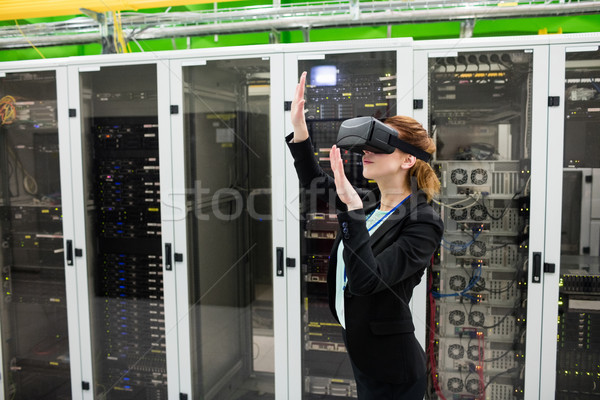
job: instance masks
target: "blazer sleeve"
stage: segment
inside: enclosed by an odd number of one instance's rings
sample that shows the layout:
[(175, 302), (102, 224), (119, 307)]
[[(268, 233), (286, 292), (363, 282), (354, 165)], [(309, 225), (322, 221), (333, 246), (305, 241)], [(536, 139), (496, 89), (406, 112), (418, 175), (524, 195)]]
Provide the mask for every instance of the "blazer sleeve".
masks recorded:
[(387, 289), (421, 270), (429, 264), (432, 255), (439, 244), (443, 233), (443, 223), (434, 215), (433, 210), (420, 212), (415, 220), (408, 218), (400, 232), (395, 234), (388, 246), (376, 256), (373, 252), (365, 222), (365, 215), (363, 210), (354, 210), (337, 214), (342, 230), (342, 238), (344, 245), (343, 255), (348, 277), (348, 290), (355, 295), (369, 295)]
[(305, 190), (309, 191), (309, 196), (315, 196), (327, 203), (335, 202), (335, 206), (337, 210), (347, 210), (347, 206), (340, 200), (335, 191), (335, 183), (333, 178), (323, 171), (319, 165), (314, 154), (312, 142), (310, 138), (301, 142), (295, 143), (290, 143), (293, 133), (284, 138), (294, 160), (294, 165), (301, 185)]

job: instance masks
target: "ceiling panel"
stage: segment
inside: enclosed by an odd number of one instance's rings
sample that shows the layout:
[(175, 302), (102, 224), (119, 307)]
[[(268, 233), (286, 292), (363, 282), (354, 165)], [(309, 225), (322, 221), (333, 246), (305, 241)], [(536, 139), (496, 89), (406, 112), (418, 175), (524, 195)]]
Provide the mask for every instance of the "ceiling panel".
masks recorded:
[(133, 11), (141, 9), (186, 5), (193, 4), (222, 2), (231, 0), (220, 0), (216, 1), (212, 0), (24, 0), (1, 0), (0, 20), (7, 20), (48, 17), (83, 14), (79, 9), (84, 8), (98, 12), (117, 11)]

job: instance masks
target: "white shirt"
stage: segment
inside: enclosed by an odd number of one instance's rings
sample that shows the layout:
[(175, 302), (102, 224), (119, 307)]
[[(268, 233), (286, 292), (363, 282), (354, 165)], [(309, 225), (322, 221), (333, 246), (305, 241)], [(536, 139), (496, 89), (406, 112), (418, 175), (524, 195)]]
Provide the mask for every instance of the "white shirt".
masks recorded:
[[(336, 278), (335, 309), (339, 320), (345, 330), (344, 294), (344, 289), (346, 285), (345, 268), (345, 264), (343, 258), (343, 252), (344, 248), (343, 241), (340, 241), (337, 253)], [(377, 209), (373, 211), (366, 221), (366, 226), (368, 230), (382, 218), (387, 218), (389, 212)], [(382, 221), (368, 232), (371, 236), (381, 225), (384, 222)]]

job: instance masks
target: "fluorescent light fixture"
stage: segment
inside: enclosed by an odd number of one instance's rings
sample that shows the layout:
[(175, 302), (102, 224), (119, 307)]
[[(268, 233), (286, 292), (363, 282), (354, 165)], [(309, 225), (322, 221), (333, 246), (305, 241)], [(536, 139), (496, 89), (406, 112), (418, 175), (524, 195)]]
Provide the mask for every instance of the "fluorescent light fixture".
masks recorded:
[(336, 86), (337, 82), (337, 67), (332, 65), (323, 65), (319, 66), (315, 66), (311, 68), (310, 77), (310, 84), (314, 86)]

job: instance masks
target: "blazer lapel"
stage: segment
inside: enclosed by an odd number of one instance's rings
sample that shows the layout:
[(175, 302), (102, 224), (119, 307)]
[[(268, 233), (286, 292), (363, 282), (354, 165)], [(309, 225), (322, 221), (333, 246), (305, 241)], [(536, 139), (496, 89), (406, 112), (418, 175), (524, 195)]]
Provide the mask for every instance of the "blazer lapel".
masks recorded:
[(401, 206), (390, 215), (370, 237), (370, 243), (373, 249), (374, 247), (385, 235), (388, 231), (400, 223), (409, 216), (412, 209), (417, 207), (417, 206), (422, 200), (419, 192), (412, 194), (410, 198), (405, 201)]

